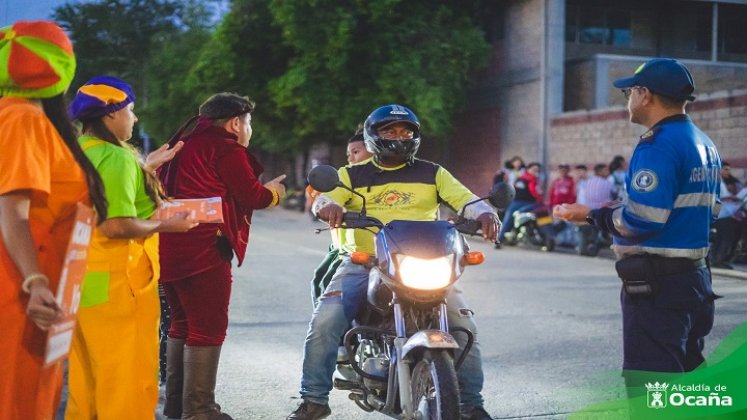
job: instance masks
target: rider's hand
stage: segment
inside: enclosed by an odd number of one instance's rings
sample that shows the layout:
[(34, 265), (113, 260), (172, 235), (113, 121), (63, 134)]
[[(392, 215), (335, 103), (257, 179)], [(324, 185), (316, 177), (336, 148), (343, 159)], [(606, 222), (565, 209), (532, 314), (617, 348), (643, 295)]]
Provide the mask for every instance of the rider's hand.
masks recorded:
[(590, 208), (583, 205), (577, 204), (562, 204), (556, 206), (553, 210), (553, 216), (570, 222), (583, 222), (586, 220), (586, 216), (589, 214)]
[(41, 330), (47, 330), (51, 324), (60, 319), (62, 312), (57, 304), (54, 296), (49, 288), (46, 284), (36, 283), (32, 283), (29, 289), (30, 295), (26, 311), (31, 321), (35, 323)]
[(320, 220), (326, 221), (330, 227), (335, 228), (339, 228), (342, 222), (343, 218), (344, 212), (342, 207), (334, 203), (330, 203), (323, 207), (318, 211), (317, 216)]
[(199, 225), (199, 223), (190, 220), (186, 220), (188, 213), (186, 212), (180, 212), (169, 218), (162, 221), (161, 222), (158, 228), (158, 232), (168, 232), (179, 233), (186, 232), (191, 229)]
[(165, 163), (173, 159), (176, 154), (184, 145), (184, 141), (179, 141), (170, 149), (168, 142), (149, 154), (146, 158), (145, 169), (151, 172), (156, 170)]
[(476, 220), (481, 223), (481, 229), (483, 236), (483, 238), (492, 242), (495, 242), (498, 233), (500, 229), (500, 222), (498, 218), (494, 213), (486, 212), (478, 216)]
[(285, 196), (286, 192), (284, 184), (281, 183), (287, 176), (284, 174), (264, 184), (265, 187), (276, 192), (281, 200)]

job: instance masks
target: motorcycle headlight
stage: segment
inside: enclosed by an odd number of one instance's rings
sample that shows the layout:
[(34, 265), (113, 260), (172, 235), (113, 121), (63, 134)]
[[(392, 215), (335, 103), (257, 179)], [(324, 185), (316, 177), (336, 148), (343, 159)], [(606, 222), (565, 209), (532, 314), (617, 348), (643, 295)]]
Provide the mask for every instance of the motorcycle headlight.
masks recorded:
[(424, 259), (416, 258), (411, 256), (397, 255), (399, 263), (399, 276), (404, 286), (421, 290), (435, 290), (443, 288), (449, 285), (452, 275), (452, 256), (445, 256), (432, 259)]

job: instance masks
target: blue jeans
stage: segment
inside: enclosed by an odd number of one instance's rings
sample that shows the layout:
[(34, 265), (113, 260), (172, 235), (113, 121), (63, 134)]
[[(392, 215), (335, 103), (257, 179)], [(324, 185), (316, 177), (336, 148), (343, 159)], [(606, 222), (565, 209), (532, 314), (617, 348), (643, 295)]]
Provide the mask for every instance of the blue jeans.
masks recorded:
[[(332, 376), (335, 369), (339, 337), (344, 333), (359, 307), (365, 301), (368, 281), (368, 269), (364, 266), (353, 264), (348, 257), (344, 257), (343, 261), (314, 309), (304, 345), (303, 370), (300, 393), (303, 399), (318, 404), (327, 404), (330, 392), (333, 386)], [(482, 406), (483, 402), (481, 394), (484, 379), (479, 344), (477, 340), (477, 328), (473, 318), (473, 313), (466, 305), (461, 291), (454, 286), (447, 296), (447, 310), (450, 328), (462, 327), (472, 331), (475, 336), (475, 343), (457, 373), (461, 394), (462, 407)], [(467, 337), (462, 333), (456, 333), (455, 337), (461, 348), (466, 345)], [(456, 351), (456, 358), (460, 357), (461, 351)]]
[(506, 209), (504, 218), (499, 235), (499, 240), (502, 241), (505, 239), (505, 234), (513, 229), (513, 223), (514, 213), (522, 211), (528, 211), (533, 208), (538, 204), (531, 201), (514, 200)]

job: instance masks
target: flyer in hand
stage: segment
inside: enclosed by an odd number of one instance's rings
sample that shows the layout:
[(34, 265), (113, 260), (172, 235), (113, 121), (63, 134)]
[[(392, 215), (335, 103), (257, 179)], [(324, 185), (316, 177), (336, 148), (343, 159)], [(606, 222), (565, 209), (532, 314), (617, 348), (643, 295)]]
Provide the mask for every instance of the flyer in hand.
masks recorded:
[(56, 301), (63, 314), (60, 320), (51, 326), (48, 332), (44, 362), (47, 367), (66, 357), (69, 353), (76, 321), (76, 315), (80, 302), (82, 282), (85, 276), (89, 245), (93, 226), (94, 214), (91, 208), (79, 203), (76, 210), (75, 222), (65, 255), (56, 297)]
[(179, 213), (187, 212), (187, 220), (203, 223), (223, 223), (222, 202), (221, 197), (210, 197), (212, 198), (188, 199), (176, 199), (168, 201), (164, 201), (160, 208), (155, 213), (154, 220), (165, 220)]

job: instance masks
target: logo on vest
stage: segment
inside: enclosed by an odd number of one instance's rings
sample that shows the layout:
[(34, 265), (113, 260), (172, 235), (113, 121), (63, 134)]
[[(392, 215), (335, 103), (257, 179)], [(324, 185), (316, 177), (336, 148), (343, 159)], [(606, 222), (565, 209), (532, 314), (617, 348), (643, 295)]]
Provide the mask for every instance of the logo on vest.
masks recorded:
[(643, 193), (653, 191), (658, 185), (658, 178), (655, 172), (651, 170), (647, 169), (641, 169), (636, 172), (633, 177), (632, 183), (631, 183), (634, 190)]

